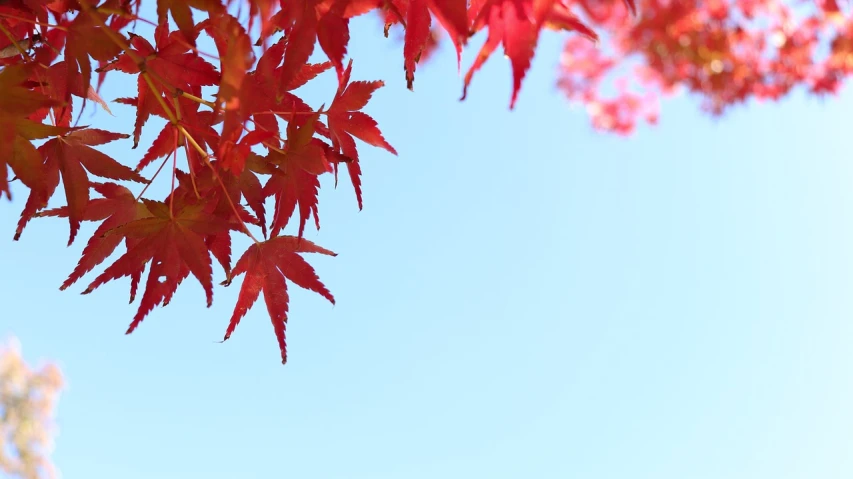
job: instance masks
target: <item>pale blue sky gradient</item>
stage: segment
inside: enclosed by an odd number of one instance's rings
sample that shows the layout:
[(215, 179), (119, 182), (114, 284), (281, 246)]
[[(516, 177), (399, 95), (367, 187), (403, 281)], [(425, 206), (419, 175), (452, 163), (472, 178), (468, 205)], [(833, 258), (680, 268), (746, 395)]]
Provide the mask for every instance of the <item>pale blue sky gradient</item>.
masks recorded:
[[(336, 306), (293, 287), (288, 335), (290, 362), (283, 368), (265, 308), (254, 307), (228, 342), (220, 345), (239, 288), (216, 288), (213, 308), (205, 310), (202, 290), (192, 278), (182, 286), (170, 306), (156, 309), (131, 337), (123, 334), (137, 307), (127, 305), (128, 282), (112, 283), (87, 296), (79, 295), (93, 274), (65, 293), (58, 291), (94, 227), (87, 224), (76, 244), (66, 250), (68, 223), (54, 218), (33, 221), (18, 244), (10, 241), (25, 196), (16, 188), (14, 202), (0, 204), (0, 336), (18, 335), (27, 359), (54, 358), (70, 383), (61, 400), (55, 461), (66, 479), (230, 479), (234, 478), (459, 479), (845, 479), (853, 477), (853, 169), (850, 159), (850, 93), (826, 102), (797, 96), (784, 102), (736, 109), (719, 122), (700, 114), (697, 100), (683, 97), (664, 104), (661, 124), (627, 139), (593, 133), (582, 110), (570, 109), (553, 87), (562, 36), (546, 34), (514, 112), (508, 111), (510, 77), (507, 62), (497, 54), (475, 78), (467, 101), (457, 102), (461, 89), (453, 55), (446, 51), (418, 71), (414, 94), (405, 89), (400, 46), (382, 38), (378, 20), (358, 20), (351, 47), (355, 79), (385, 79), (387, 84), (367, 107), (401, 157), (363, 146), (365, 209), (358, 213), (351, 187), (343, 181), (336, 191), (327, 177), (320, 204), (321, 232), (307, 230), (306, 237), (340, 254), (337, 258), (309, 257), (338, 301)], [(147, 124), (140, 150), (129, 151), (130, 141), (113, 143), (103, 150), (134, 165), (159, 129)], [(132, 108), (115, 105), (116, 118), (83, 116), (85, 122), (131, 132)], [(305, 94), (313, 106), (330, 101), (335, 79), (331, 73)], [(105, 99), (127, 95), (130, 77), (115, 73), (104, 88)]]

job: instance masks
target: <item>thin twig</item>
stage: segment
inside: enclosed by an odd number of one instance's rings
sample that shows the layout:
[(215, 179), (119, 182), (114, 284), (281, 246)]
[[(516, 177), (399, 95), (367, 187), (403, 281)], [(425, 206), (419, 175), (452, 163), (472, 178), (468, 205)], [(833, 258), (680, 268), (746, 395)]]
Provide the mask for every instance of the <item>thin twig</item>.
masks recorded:
[(241, 217), (220, 176), (209, 160), (210, 156), (194, 139), (181, 124), (177, 127), (185, 136), (190, 143), (199, 153), (204, 161), (210, 168), (223, 191), (228, 202), (231, 207), (234, 214), (242, 226), (244, 231), (255, 243), (259, 244), (260, 242), (254, 237)]
[(160, 166), (152, 177), (147, 183), (140, 193), (135, 197), (135, 201), (139, 201), (139, 200), (162, 170), (169, 158), (167, 154)]
[(215, 103), (201, 98), (186, 92), (182, 90), (177, 90), (178, 93), (185, 98), (206, 106), (210, 107), (211, 109), (215, 109), (216, 105)]
[(44, 23), (36, 20), (20, 17), (6, 13), (0, 12), (0, 17), (8, 18), (35, 24), (36, 25), (57, 29), (64, 31), (69, 31), (66, 27), (60, 25), (56, 25), (48, 23)]

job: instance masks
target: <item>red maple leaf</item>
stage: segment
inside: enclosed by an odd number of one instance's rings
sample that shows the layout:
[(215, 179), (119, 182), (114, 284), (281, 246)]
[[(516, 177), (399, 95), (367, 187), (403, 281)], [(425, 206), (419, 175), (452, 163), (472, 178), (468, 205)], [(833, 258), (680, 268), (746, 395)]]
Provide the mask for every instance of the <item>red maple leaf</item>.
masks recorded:
[(52, 138), (37, 149), (44, 160), (43, 182), (40, 189), (31, 191), (27, 204), (18, 225), (15, 238), (19, 238), (25, 226), (38, 209), (44, 208), (58, 185), (61, 176), (65, 191), (70, 227), (69, 246), (73, 241), (85, 214), (89, 199), (89, 182), (88, 173), (104, 178), (142, 182), (147, 181), (141, 175), (92, 147), (129, 136), (96, 129), (80, 129), (63, 136)]
[(369, 144), (382, 148), (397, 156), (396, 150), (385, 140), (374, 119), (366, 114), (360, 111), (369, 101), (374, 91), (383, 86), (385, 82), (379, 81), (367, 82), (363, 81), (349, 82), (352, 68), (351, 60), (343, 75), (334, 100), (327, 113), (328, 125), (333, 146), (351, 161), (345, 162), (356, 193), (359, 209), (363, 206), (360, 175), (359, 156), (353, 136)]
[[(590, 29), (568, 12), (568, 8), (557, 0), (474, 0), (469, 11), (473, 19), (472, 31), (476, 32), (488, 27), (487, 38), (471, 67), (465, 75), (462, 99), (466, 97), (468, 87), (474, 74), (492, 54), (497, 47), (502, 44), (506, 55), (511, 63), (513, 79), (510, 109), (514, 108), (523, 79), (531, 64), (541, 31), (546, 25), (554, 29), (578, 30), (588, 36), (595, 36)], [(625, 0), (628, 5), (633, 5), (633, 0)]]
[[(281, 65), (286, 45), (284, 38), (266, 50), (259, 60), (256, 69), (248, 74), (245, 80), (245, 87), (241, 89), (240, 104), (243, 116), (251, 118), (256, 128), (277, 133), (279, 129), (276, 117), (287, 120), (293, 115), (312, 115), (313, 109), (291, 91), (302, 86), (331, 67), (331, 62), (302, 65), (288, 83), (282, 84), (281, 78), (283, 69)], [(315, 127), (321, 131), (324, 127), (318, 121)], [(274, 139), (269, 142), (277, 147), (280, 143)]]
[(44, 184), (41, 161), (35, 148), (29, 140), (42, 138), (64, 131), (26, 119), (40, 110), (59, 105), (60, 102), (23, 86), (34, 68), (26, 65), (5, 66), (0, 72), (0, 146), (0, 198), (4, 193), (11, 199), (11, 193), (8, 186), (7, 164), (23, 183), (32, 189), (44, 189)]
[[(61, 286), (60, 291), (67, 288), (110, 256), (121, 242), (122, 237), (114, 234), (106, 234), (111, 230), (138, 219), (151, 216), (145, 204), (136, 199), (133, 193), (125, 187), (111, 183), (97, 183), (91, 182), (92, 188), (104, 197), (89, 200), (82, 221), (102, 221), (89, 240), (77, 265)], [(41, 212), (38, 216), (43, 217), (51, 216), (68, 217), (70, 212), (69, 207), (65, 206)], [(129, 250), (138, 240), (125, 236), (126, 244)], [(134, 298), (131, 294), (131, 303)]]
[(279, 80), (285, 85), (296, 75), (303, 65), (307, 63), (313, 51), (317, 36), (317, 0), (302, 0), (300, 1), (286, 2), (283, 7), (273, 18), (278, 27), (284, 31), (287, 39), (284, 54), (283, 65)]
[[(231, 230), (245, 232), (244, 225), (249, 224), (259, 225), (260, 221), (252, 216), (239, 202), (241, 190), (235, 177), (226, 173), (218, 179), (211, 168), (205, 168), (195, 175), (190, 175), (179, 170), (175, 170), (178, 186), (166, 201), (181, 204), (194, 204), (202, 201), (205, 206), (205, 211), (211, 218), (215, 218), (214, 222), (224, 227), (215, 229), (204, 234), (204, 241), (209, 251), (219, 262), (226, 274), (231, 270), (230, 262), (231, 256)], [(218, 166), (218, 161), (211, 164)]]
[(289, 299), (285, 278), (303, 288), (316, 292), (334, 304), (334, 297), (319, 279), (313, 267), (301, 257), (298, 253), (318, 253), (336, 257), (336, 254), (305, 239), (291, 236), (280, 236), (252, 245), (237, 262), (231, 274), (224, 284), (229, 285), (234, 278), (245, 273), (246, 275), (241, 287), (236, 305), (223, 340), (228, 340), (236, 327), (263, 291), (267, 309), (278, 341), (283, 365), (287, 360), (287, 353), (285, 335)]
[(67, 91), (73, 91), (79, 73), (83, 85), (90, 85), (92, 69), (90, 57), (101, 62), (108, 62), (115, 58), (123, 50), (110, 37), (107, 31), (108, 27), (100, 26), (93, 17), (101, 15), (91, 10), (82, 11), (68, 24), (66, 42), (65, 55), (68, 71), (66, 78), (68, 83)]
[(413, 89), (415, 65), (419, 60), (422, 52), (427, 43), (430, 34), (431, 18), (427, 4), (427, 0), (409, 0), (407, 14), (407, 21), (404, 40), (404, 67), (406, 74), (407, 88)]
[(276, 170), (265, 162), (265, 159), (251, 152), (247, 159), (246, 166), (240, 176), (236, 178), (236, 182), (241, 193), (246, 202), (255, 214), (261, 227), (264, 237), (267, 236), (264, 199), (263, 188), (257, 175), (258, 173), (265, 174), (271, 174)]
[[(199, 103), (180, 96), (177, 100), (182, 116), (182, 124), (191, 131), (197, 141), (203, 148), (212, 138), (215, 142), (218, 136), (208, 123), (216, 117), (209, 111), (199, 112)], [(168, 121), (138, 163), (135, 170), (140, 171), (155, 160), (169, 155), (181, 147), (186, 147), (186, 143), (175, 124)], [(196, 149), (190, 148), (187, 153), (194, 168), (203, 166), (204, 162), (198, 155)], [(152, 113), (164, 119), (168, 119), (166, 113), (156, 100)], [(137, 106), (138, 102), (137, 98), (128, 98), (115, 100), (121, 103)]]
[(324, 13), (320, 17), (317, 24), (317, 39), (319, 44), (337, 71), (339, 79), (343, 71), (343, 60), (347, 52), (347, 45), (349, 41), (349, 19), (344, 16), (345, 11), (349, 2), (345, 0), (334, 0), (330, 8)]
[[(216, 104), (218, 109), (224, 105), (224, 119), (217, 154), (219, 158), (227, 158), (232, 148), (234, 148), (243, 132), (244, 126), (248, 118), (240, 100), (242, 86), (248, 70), (254, 62), (250, 38), (238, 20), (230, 15), (224, 14), (204, 23), (204, 28), (215, 41), (220, 57), (222, 74)], [(246, 155), (238, 155), (242, 158), (228, 160), (224, 166), (238, 175), (242, 170)], [(244, 142), (248, 147), (259, 142)]]
[[(106, 72), (115, 70), (138, 75), (137, 82), (138, 95), (134, 103), (137, 109), (137, 115), (133, 135), (135, 148), (138, 144), (142, 128), (152, 114), (168, 117), (163, 110), (158, 96), (169, 105), (173, 102), (172, 98), (177, 91), (182, 90), (198, 95), (202, 86), (216, 85), (220, 81), (220, 76), (215, 67), (203, 59), (192, 49), (182, 31), (169, 32), (167, 24), (160, 24), (155, 31), (155, 47), (141, 36), (133, 35), (130, 44), (130, 52), (121, 53), (116, 61), (102, 67), (101, 71)], [(144, 59), (144, 71), (155, 77), (152, 81), (156, 89), (152, 90), (136, 62), (140, 58)]]
[[(38, 81), (44, 93), (62, 103), (61, 105), (53, 108), (55, 123), (61, 126), (70, 126), (72, 119), (72, 109), (71, 94), (86, 100), (92, 100), (107, 112), (112, 114), (106, 103), (90, 85), (84, 85), (82, 75), (78, 72), (71, 72), (70, 77), (66, 61), (63, 60), (54, 64), (45, 72), (34, 72), (34, 80)], [(44, 110), (31, 118), (35, 119), (43, 119), (49, 115), (48, 109)]]
[(313, 213), (316, 226), (319, 230), (318, 205), (319, 175), (333, 171), (325, 153), (329, 146), (313, 136), (315, 123), (321, 112), (317, 112), (299, 122), (293, 117), (287, 127), (287, 146), (284, 154), (271, 150), (266, 158), (268, 164), (275, 165), (271, 177), (263, 188), (263, 197), (275, 196), (275, 211), (270, 233), (275, 237), (284, 228), (298, 205), (299, 209), (299, 221), (298, 236), (302, 237), (307, 219)]
[(222, 12), (223, 6), (218, 0), (158, 0), (157, 4), (158, 24), (167, 24), (167, 13), (171, 12), (172, 17), (184, 37), (191, 45), (195, 46), (195, 39), (197, 35), (197, 31), (193, 22), (191, 7), (211, 13)]
[(174, 214), (167, 203), (143, 199), (144, 204), (152, 216), (135, 220), (111, 230), (105, 233), (135, 240), (133, 246), (94, 280), (82, 294), (88, 294), (102, 284), (137, 272), (150, 262), (148, 277), (138, 310), (127, 331), (129, 335), (155, 306), (168, 303), (181, 282), (190, 274), (194, 275), (204, 289), (209, 307), (213, 299), (211, 262), (209, 252), (204, 240), (205, 235), (218, 233), (226, 228), (226, 224), (211, 217), (205, 203), (197, 204), (179, 205)]
[(281, 84), (286, 86), (297, 76), (303, 65), (307, 64), (317, 42), (338, 72), (339, 79), (343, 73), (343, 62), (349, 40), (349, 19), (379, 6), (381, 0), (296, 0), (282, 3), (282, 8), (271, 21), (284, 31), (287, 38), (280, 78)]
[(272, 16), (274, 5), (278, 3), (274, 0), (247, 0), (250, 6), (249, 23), (249, 30), (251, 30), (257, 17), (261, 20), (261, 36), (266, 39), (271, 34), (273, 26), (270, 20)]
[[(402, 10), (406, 11), (406, 24), (404, 40), (404, 68), (406, 73), (407, 87), (412, 90), (413, 86), (415, 68), (426, 48), (432, 39), (431, 34), (431, 12), (436, 16), (440, 23), (449, 34), (457, 52), (457, 61), (461, 61), (462, 48), (466, 43), (470, 34), (468, 26), (467, 5), (467, 0), (409, 0)], [(395, 10), (393, 15), (400, 15)], [(386, 24), (386, 37), (388, 27)]]

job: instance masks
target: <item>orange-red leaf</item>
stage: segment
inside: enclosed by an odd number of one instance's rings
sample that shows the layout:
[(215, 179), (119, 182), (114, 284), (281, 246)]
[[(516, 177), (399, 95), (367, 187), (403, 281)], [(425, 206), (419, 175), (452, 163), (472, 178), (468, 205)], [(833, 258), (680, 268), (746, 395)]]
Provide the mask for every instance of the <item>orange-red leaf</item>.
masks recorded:
[(457, 59), (461, 62), (461, 54), (462, 48), (467, 42), (470, 35), (468, 21), (467, 0), (428, 0), (429, 8), (442, 26), (450, 36), (457, 52)]
[(347, 45), (349, 41), (349, 21), (342, 16), (345, 2), (339, 1), (335, 1), (335, 6), (319, 19), (317, 26), (317, 36), (319, 44), (334, 66), (340, 78), (343, 72), (343, 59), (347, 51)]
[(474, 62), (466, 74), (462, 99), (466, 97), (468, 87), (474, 74), (485, 62), (499, 45), (503, 45), (505, 53), (511, 62), (513, 81), (510, 108), (514, 107), (522, 81), (531, 64), (540, 32), (544, 24), (543, 12), (550, 12), (555, 0), (486, 0), (478, 10), (472, 8), (471, 13), (475, 15), (472, 30), (476, 32), (484, 28), (488, 28), (487, 38)]
[[(104, 197), (89, 201), (82, 219), (86, 221), (102, 221), (84, 248), (82, 256), (74, 270), (62, 284), (59, 290), (64, 290), (111, 255), (123, 238), (118, 235), (106, 235), (107, 232), (130, 222), (151, 215), (146, 206), (136, 199), (133, 193), (125, 187), (111, 183), (91, 183), (92, 188)], [(42, 212), (39, 216), (47, 216), (68, 217), (70, 212), (67, 206)], [(131, 238), (125, 238), (129, 249), (138, 241)]]
[(407, 88), (413, 89), (414, 75), (415, 67), (420, 57), (421, 53), (428, 41), (430, 34), (431, 17), (427, 5), (427, 0), (410, 0), (407, 13), (407, 21), (404, 42), (404, 67), (406, 75)]
[(29, 200), (18, 226), (16, 237), (19, 237), (25, 225), (38, 209), (44, 208), (58, 185), (60, 175), (63, 182), (68, 209), (70, 228), (69, 245), (73, 242), (85, 213), (89, 199), (89, 181), (87, 172), (103, 178), (145, 182), (142, 176), (103, 153), (91, 147), (129, 136), (95, 129), (83, 129), (74, 131), (64, 136), (54, 138), (41, 145), (38, 150), (44, 161), (44, 181), (40, 189), (31, 190)]
[(302, 66), (307, 63), (313, 51), (317, 35), (318, 20), (315, 6), (316, 0), (302, 0), (304, 1), (285, 2), (279, 16), (281, 20), (279, 26), (286, 32), (287, 40), (280, 76), (281, 85), (288, 85), (298, 73)]
[(171, 12), (172, 17), (181, 32), (190, 43), (191, 45), (195, 45), (195, 41), (197, 34), (192, 15), (191, 7), (212, 13), (221, 11), (223, 8), (222, 4), (216, 0), (158, 0), (157, 4), (158, 24), (163, 24), (167, 23), (167, 13)]
[(236, 305), (223, 340), (228, 340), (241, 320), (263, 292), (264, 298), (279, 346), (283, 365), (287, 360), (287, 353), (285, 335), (289, 298), (287, 292), (286, 278), (303, 288), (316, 292), (334, 304), (334, 297), (319, 279), (313, 267), (302, 258), (299, 253), (316, 253), (334, 256), (336, 254), (305, 239), (291, 236), (280, 236), (251, 246), (237, 262), (226, 284), (230, 283), (237, 276), (246, 273)]
[(155, 306), (167, 304), (183, 279), (192, 273), (202, 286), (205, 292), (208, 307), (213, 303), (212, 272), (210, 254), (204, 240), (204, 235), (220, 232), (227, 227), (223, 223), (212, 220), (201, 205), (186, 205), (172, 215), (167, 203), (142, 200), (152, 216), (135, 220), (106, 232), (106, 234), (134, 240), (135, 244), (92, 282), (82, 294), (88, 294), (104, 283), (139, 272), (146, 264), (150, 263), (148, 277), (138, 310), (127, 331), (129, 335)]
[[(89, 14), (81, 12), (75, 18), (68, 27), (68, 31), (65, 52), (65, 57), (68, 70), (66, 77), (67, 86), (66, 91), (70, 92), (75, 89), (78, 81), (83, 85), (87, 86), (91, 84), (91, 58), (103, 62), (109, 62), (121, 53), (121, 48), (110, 37), (103, 27), (97, 25)], [(93, 11), (92, 15), (99, 15)]]
[(383, 85), (382, 81), (370, 82), (357, 82), (349, 83), (352, 64), (351, 60), (345, 71), (336, 96), (327, 113), (329, 133), (334, 149), (350, 159), (346, 164), (355, 190), (358, 203), (360, 210), (363, 203), (360, 185), (360, 168), (357, 164), (359, 160), (359, 156), (353, 136), (369, 144), (380, 147), (396, 155), (396, 150), (385, 140), (374, 119), (359, 110), (366, 105), (374, 91)]

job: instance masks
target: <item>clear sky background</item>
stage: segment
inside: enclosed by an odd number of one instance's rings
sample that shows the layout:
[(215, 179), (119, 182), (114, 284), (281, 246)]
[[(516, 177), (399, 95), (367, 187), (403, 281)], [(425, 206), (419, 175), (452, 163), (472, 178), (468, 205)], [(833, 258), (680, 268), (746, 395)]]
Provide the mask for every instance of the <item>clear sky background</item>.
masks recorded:
[[(799, 96), (782, 102), (736, 109), (719, 122), (701, 114), (694, 99), (683, 97), (665, 103), (661, 124), (627, 139), (593, 133), (583, 111), (569, 108), (553, 86), (562, 36), (547, 33), (514, 112), (508, 111), (510, 77), (507, 62), (497, 54), (475, 79), (467, 102), (457, 102), (461, 89), (453, 55), (446, 51), (418, 71), (414, 94), (405, 89), (400, 45), (382, 38), (377, 19), (358, 20), (351, 48), (357, 79), (385, 79), (387, 84), (367, 107), (401, 157), (364, 146), (365, 210), (358, 212), (351, 188), (345, 181), (334, 191), (328, 177), (320, 197), (321, 232), (307, 230), (307, 237), (339, 253), (337, 258), (309, 257), (336, 297), (337, 307), (293, 287), (288, 335), (290, 362), (282, 367), (270, 322), (262, 305), (251, 310), (229, 341), (219, 345), (239, 289), (217, 287), (213, 307), (207, 311), (199, 284), (187, 279), (168, 308), (156, 309), (131, 337), (123, 334), (137, 307), (127, 305), (128, 281), (117, 282), (80, 296), (91, 275), (67, 292), (58, 291), (94, 227), (87, 224), (76, 244), (67, 250), (68, 222), (54, 218), (33, 221), (18, 244), (10, 240), (25, 197), (22, 190), (0, 206), (0, 336), (18, 335), (27, 360), (56, 359), (69, 383), (61, 398), (55, 461), (66, 479), (304, 478), (385, 479), (455, 478), (702, 479), (853, 478), (853, 164), (850, 160), (850, 94), (824, 102)], [(150, 122), (139, 150), (130, 151), (130, 140), (105, 146), (104, 151), (135, 165), (159, 128)], [(85, 114), (83, 121), (130, 133), (134, 110), (115, 104), (115, 118)], [(313, 106), (330, 101), (335, 79), (331, 73), (305, 94)], [(106, 100), (128, 95), (131, 77), (115, 73), (102, 92)]]

